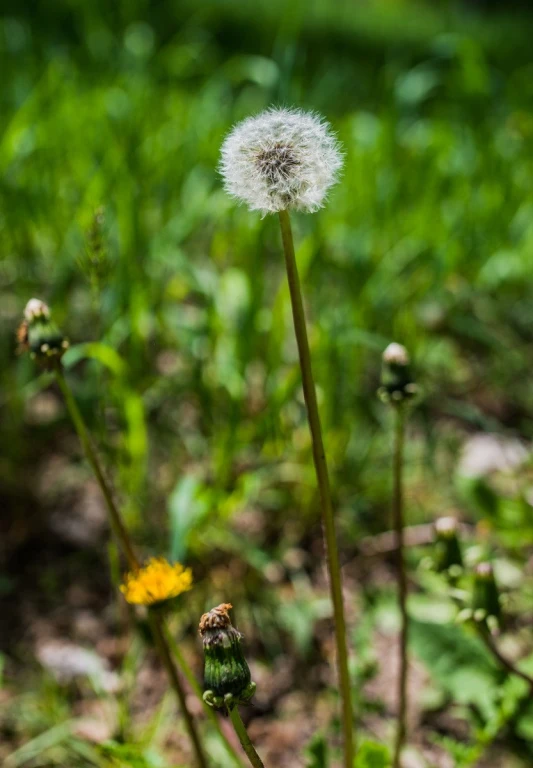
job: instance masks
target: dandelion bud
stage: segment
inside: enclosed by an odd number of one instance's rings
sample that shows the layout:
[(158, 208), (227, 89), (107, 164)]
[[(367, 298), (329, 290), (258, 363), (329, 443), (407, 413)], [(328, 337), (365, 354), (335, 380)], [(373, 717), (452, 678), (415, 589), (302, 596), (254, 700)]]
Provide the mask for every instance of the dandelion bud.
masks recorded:
[(385, 350), (382, 357), (381, 387), (377, 392), (384, 402), (400, 403), (413, 397), (417, 392), (417, 385), (412, 381), (409, 356), (405, 347), (396, 343), (391, 343)]
[(328, 190), (335, 183), (343, 161), (338, 143), (328, 124), (315, 114), (293, 109), (270, 108), (258, 115), (247, 119), (236, 125), (224, 142), (221, 152), (220, 171), (224, 179), (225, 188), (228, 193), (246, 204), (250, 210), (259, 210), (264, 214), (290, 209), (313, 212), (322, 207)]
[(463, 565), (463, 561), (458, 534), (458, 523), (456, 519), (452, 517), (441, 517), (435, 523), (435, 561), (436, 567), (439, 572), (447, 571), (452, 575), (459, 575)]
[(241, 633), (232, 626), (229, 614), (232, 604), (222, 604), (201, 616), (199, 631), (203, 640), (204, 654), (204, 702), (217, 709), (230, 708), (236, 704), (248, 702), (254, 695), (257, 686), (251, 680), (250, 670), (243, 654)]
[(50, 316), (50, 310), (47, 304), (41, 300), (33, 298), (28, 301), (24, 311), (24, 318), (29, 323), (39, 318), (43, 318), (48, 319)]
[(38, 299), (30, 299), (27, 304), (24, 311), (24, 320), (18, 330), (17, 337), (21, 351), (29, 351), (31, 357), (48, 367), (52, 365), (54, 360), (59, 360), (70, 344), (51, 319), (50, 309), (44, 302)]
[(494, 574), (492, 565), (488, 562), (481, 562), (475, 567), (474, 576), (474, 586), (472, 602), (473, 617), (477, 621), (482, 622), (490, 620), (493, 623), (495, 619), (499, 624), (501, 621), (501, 609), (499, 593)]

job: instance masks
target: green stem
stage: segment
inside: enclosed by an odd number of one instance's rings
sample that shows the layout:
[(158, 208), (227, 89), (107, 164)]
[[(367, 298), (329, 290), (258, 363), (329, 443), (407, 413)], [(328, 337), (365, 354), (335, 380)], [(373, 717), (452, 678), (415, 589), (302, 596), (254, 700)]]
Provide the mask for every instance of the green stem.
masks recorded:
[(393, 768), (401, 768), (401, 753), (406, 737), (407, 693), (408, 653), (407, 649), (408, 635), (408, 620), (407, 605), (408, 588), (404, 557), (404, 524), (403, 501), (403, 463), (405, 415), (403, 405), (398, 403), (394, 408), (395, 421), (394, 430), (393, 489), (393, 522), (396, 541), (397, 575), (398, 598), (401, 616), (400, 645), (400, 663), (398, 683), (398, 702), (397, 729), (394, 749)]
[(181, 671), (195, 694), (203, 703), (205, 713), (217, 731), (226, 749), (235, 763), (242, 768), (243, 764), (222, 728), (215, 711), (203, 701), (203, 695), (200, 687), (179, 646), (173, 638), (167, 627), (165, 633), (166, 640), (172, 652)]
[(279, 216), (295, 331), (298, 347), (304, 394), (312, 439), (313, 456), (321, 503), (321, 508), (326, 544), (331, 598), (333, 603), (338, 671), (342, 704), (342, 717), (344, 740), (344, 760), (345, 768), (353, 768), (354, 754), (354, 727), (346, 639), (346, 629), (342, 591), (342, 582), (328, 472), (314, 382), (301, 289), (295, 255), (290, 219), (287, 211), (280, 211)]
[(228, 709), (229, 716), (236, 733), (245, 752), (251, 764), (255, 768), (264, 768), (264, 764), (255, 749), (249, 737), (244, 724), (240, 716), (237, 705), (236, 705)]
[(162, 618), (149, 611), (148, 619), (157, 650), (165, 668), (169, 679), (178, 699), (189, 736), (193, 744), (197, 763), (200, 768), (207, 768), (208, 765), (199, 736), (191, 715), (187, 706), (185, 693), (170, 651), (165, 635), (165, 626)]
[(57, 362), (55, 369), (56, 378), (65, 400), (66, 405), (78, 435), (87, 459), (92, 468), (105, 500), (113, 530), (122, 547), (131, 569), (136, 571), (139, 567), (139, 562), (135, 554), (130, 538), (114, 500), (113, 495), (104, 474), (81, 413), (69, 387), (66, 381), (61, 363)]
[[(93, 470), (105, 500), (108, 510), (113, 530), (122, 548), (132, 570), (139, 570), (140, 564), (134, 550), (130, 537), (114, 499), (110, 486), (105, 477), (81, 413), (64, 376), (62, 365), (59, 361), (55, 368), (56, 377), (86, 456)], [(208, 764), (194, 723), (187, 707), (184, 691), (166, 641), (162, 620), (149, 615), (149, 621), (156, 646), (180, 705), (182, 713), (195, 753), (199, 768), (207, 768)]]
[(488, 649), (499, 663), (499, 664), (505, 668), (507, 672), (520, 678), (527, 683), (533, 693), (533, 678), (519, 669), (508, 659), (502, 654), (494, 642), (488, 628), (481, 623), (476, 622), (476, 626), (481, 638)]

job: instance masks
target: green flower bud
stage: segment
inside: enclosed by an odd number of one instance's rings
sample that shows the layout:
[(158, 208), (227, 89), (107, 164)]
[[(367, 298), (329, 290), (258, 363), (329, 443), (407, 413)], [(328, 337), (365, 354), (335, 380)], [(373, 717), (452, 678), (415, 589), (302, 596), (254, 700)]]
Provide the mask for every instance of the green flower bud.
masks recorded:
[(456, 519), (452, 517), (441, 517), (435, 523), (435, 561), (436, 569), (440, 572), (448, 571), (458, 576), (463, 565), (463, 559), (458, 534), (458, 523)]
[(254, 695), (257, 686), (251, 680), (251, 674), (243, 653), (241, 633), (232, 626), (229, 614), (232, 604), (221, 604), (202, 616), (198, 630), (203, 640), (204, 654), (204, 702), (217, 709), (230, 708), (237, 704), (248, 702)]
[(409, 356), (405, 347), (396, 343), (391, 343), (384, 351), (382, 358), (381, 386), (378, 393), (384, 402), (400, 403), (414, 397), (418, 390), (417, 386), (413, 381), (411, 374)]
[(50, 368), (54, 360), (59, 360), (69, 346), (68, 341), (51, 319), (49, 307), (43, 302), (37, 299), (32, 299), (27, 303), (24, 313), (24, 320), (18, 331), (18, 340), (21, 351), (29, 351), (31, 357)]
[(495, 579), (492, 565), (488, 562), (481, 562), (475, 567), (474, 578), (474, 585), (472, 603), (472, 607), (474, 619), (481, 622), (493, 617), (500, 623), (502, 617), (499, 592)]

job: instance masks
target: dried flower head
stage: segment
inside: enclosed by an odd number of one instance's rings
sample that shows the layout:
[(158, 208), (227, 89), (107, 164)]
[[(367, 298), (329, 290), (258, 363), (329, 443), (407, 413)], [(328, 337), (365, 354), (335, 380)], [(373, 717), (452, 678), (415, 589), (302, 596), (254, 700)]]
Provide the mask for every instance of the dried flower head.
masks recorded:
[(204, 638), (207, 643), (211, 643), (212, 638), (216, 636), (219, 629), (226, 629), (232, 626), (229, 612), (233, 606), (229, 603), (223, 603), (203, 614), (200, 620), (199, 627), (199, 633)]
[(289, 209), (313, 212), (322, 207), (328, 190), (336, 182), (343, 160), (339, 145), (329, 125), (315, 114), (295, 109), (271, 108), (256, 116), (248, 118), (236, 125), (224, 141), (221, 152), (220, 171), (223, 177), (226, 191), (234, 197), (247, 204), (250, 210), (259, 210), (264, 214)]
[(202, 615), (199, 626), (199, 631), (203, 641), (205, 663), (204, 668), (204, 702), (217, 709), (232, 708), (235, 704), (248, 702), (254, 695), (257, 686), (251, 680), (250, 671), (242, 650), (242, 634), (232, 626), (229, 611), (233, 606), (225, 602)]
[(185, 568), (180, 563), (170, 564), (165, 558), (151, 558), (143, 567), (136, 571), (130, 572), (125, 576), (124, 583), (120, 589), (128, 603), (150, 606), (168, 601), (191, 589), (192, 585), (192, 573), (189, 568)]
[(34, 298), (29, 300), (24, 310), (24, 319), (17, 331), (17, 339), (20, 352), (29, 352), (31, 357), (37, 360), (46, 367), (52, 366), (55, 361), (59, 360), (70, 344), (51, 319), (50, 309), (43, 301)]

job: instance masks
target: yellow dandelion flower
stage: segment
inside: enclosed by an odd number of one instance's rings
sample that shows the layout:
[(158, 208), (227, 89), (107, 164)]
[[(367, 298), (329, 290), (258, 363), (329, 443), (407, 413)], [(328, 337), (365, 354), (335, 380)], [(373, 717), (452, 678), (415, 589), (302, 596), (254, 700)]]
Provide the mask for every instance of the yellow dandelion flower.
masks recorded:
[(139, 570), (126, 574), (124, 581), (120, 588), (127, 602), (134, 604), (145, 605), (149, 606), (169, 600), (192, 588), (192, 573), (190, 568), (185, 568), (179, 563), (171, 564), (164, 558), (152, 558)]

